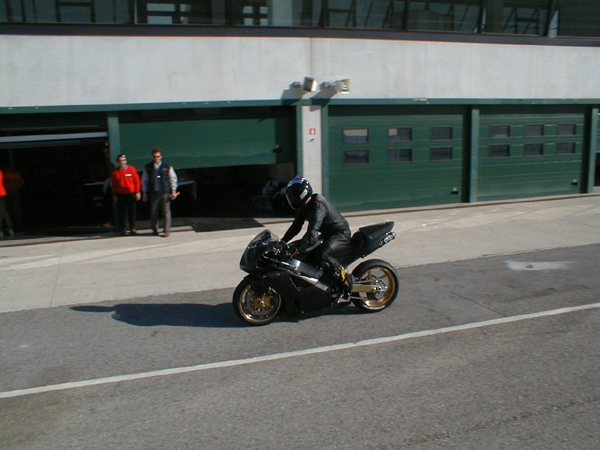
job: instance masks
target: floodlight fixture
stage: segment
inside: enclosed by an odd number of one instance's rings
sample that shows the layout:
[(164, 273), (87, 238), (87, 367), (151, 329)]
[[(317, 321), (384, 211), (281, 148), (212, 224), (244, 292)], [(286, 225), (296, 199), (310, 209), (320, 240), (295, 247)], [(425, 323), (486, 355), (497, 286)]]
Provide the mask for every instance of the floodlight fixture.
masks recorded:
[(338, 80), (329, 82), (323, 82), (320, 86), (324, 89), (329, 89), (333, 90), (337, 93), (350, 93), (350, 79), (342, 79)]
[(309, 77), (307, 75), (304, 79), (303, 84), (302, 86), (304, 91), (309, 92), (315, 92), (317, 89), (317, 82), (313, 77)]

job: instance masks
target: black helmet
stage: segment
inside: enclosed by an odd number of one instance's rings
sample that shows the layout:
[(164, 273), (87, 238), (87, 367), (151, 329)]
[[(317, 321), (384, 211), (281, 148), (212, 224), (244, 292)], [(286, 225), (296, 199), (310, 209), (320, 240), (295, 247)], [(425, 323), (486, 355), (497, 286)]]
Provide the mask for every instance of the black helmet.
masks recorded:
[(286, 193), (286, 197), (292, 209), (296, 210), (301, 207), (304, 202), (307, 198), (313, 194), (313, 190), (308, 180), (298, 174), (294, 179), (291, 180), (287, 186)]

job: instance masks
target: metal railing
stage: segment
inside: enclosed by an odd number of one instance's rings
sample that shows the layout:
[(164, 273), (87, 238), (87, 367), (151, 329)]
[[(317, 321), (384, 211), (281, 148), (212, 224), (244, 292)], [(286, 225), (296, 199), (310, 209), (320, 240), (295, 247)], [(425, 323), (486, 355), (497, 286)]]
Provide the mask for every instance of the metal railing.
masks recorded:
[(599, 37), (600, 33), (600, 20), (597, 16), (599, 0), (558, 1), (552, 0), (442, 0), (424, 1), (402, 0), (212, 0), (4, 0), (0, 10), (0, 22), (28, 24), (74, 24), (164, 25), (168, 26), (203, 25), (232, 27), (243, 26), (328, 28), (348, 29), (451, 32), (458, 33), (485, 33), (547, 36), (561, 35)]

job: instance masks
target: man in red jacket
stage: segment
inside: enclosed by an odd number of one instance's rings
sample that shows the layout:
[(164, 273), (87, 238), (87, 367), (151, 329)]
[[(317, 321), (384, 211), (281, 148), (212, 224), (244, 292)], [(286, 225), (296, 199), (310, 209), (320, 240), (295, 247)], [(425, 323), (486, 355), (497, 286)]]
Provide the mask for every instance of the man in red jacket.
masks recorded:
[(117, 202), (121, 228), (121, 235), (127, 235), (127, 223), (129, 226), (130, 234), (135, 235), (136, 233), (135, 225), (136, 215), (136, 207), (135, 202), (141, 199), (141, 181), (137, 171), (133, 166), (127, 164), (127, 157), (122, 154), (117, 157), (119, 167), (114, 170), (111, 175), (111, 184), (113, 195), (113, 200)]

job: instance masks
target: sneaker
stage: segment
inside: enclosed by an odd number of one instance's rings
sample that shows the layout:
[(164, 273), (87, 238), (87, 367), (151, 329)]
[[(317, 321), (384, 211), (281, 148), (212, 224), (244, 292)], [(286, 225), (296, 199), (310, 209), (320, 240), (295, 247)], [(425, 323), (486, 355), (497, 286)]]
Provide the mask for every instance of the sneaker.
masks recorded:
[(137, 235), (137, 231), (135, 229), (131, 229), (133, 230), (130, 230), (130, 235)]
[(164, 237), (166, 238), (170, 236), (170, 232), (164, 232)]

